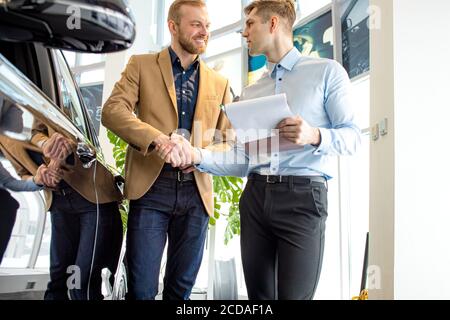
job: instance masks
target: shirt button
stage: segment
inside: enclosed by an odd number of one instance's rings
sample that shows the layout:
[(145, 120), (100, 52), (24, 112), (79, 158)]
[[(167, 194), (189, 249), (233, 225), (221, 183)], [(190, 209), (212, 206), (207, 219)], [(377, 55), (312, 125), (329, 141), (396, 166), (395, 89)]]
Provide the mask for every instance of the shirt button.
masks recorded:
[(182, 71), (183, 75), (187, 72), (183, 71), (183, 73)]
[(185, 90), (183, 90), (182, 93), (185, 94)]
[(281, 65), (280, 64), (276, 67), (281, 68)]
[(275, 152), (274, 157), (278, 157), (278, 154), (276, 153)]
[(275, 168), (271, 168), (272, 173), (273, 172), (276, 172), (278, 170)]
[(185, 115), (185, 112), (183, 110), (182, 115)]
[(280, 81), (282, 81), (282, 78), (277, 79)]

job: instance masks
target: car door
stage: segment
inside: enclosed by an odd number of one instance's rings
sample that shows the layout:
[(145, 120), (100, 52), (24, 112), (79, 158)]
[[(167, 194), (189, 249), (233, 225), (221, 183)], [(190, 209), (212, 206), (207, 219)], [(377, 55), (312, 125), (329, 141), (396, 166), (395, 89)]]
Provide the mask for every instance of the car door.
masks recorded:
[[(131, 46), (135, 35), (134, 22), (125, 1), (119, 0), (75, 0), (70, 2), (61, 0), (25, 2), (21, 0), (10, 0), (0, 5), (0, 138), (5, 140), (20, 141), (20, 151), (25, 151), (30, 158), (41, 157), (38, 149), (30, 143), (34, 125), (38, 121), (61, 133), (78, 144), (76, 156), (80, 165), (73, 170), (83, 170), (84, 165), (89, 166), (95, 158), (97, 168), (114, 181), (115, 173), (104, 162), (99, 143), (78, 88), (62, 55), (58, 48), (89, 52), (112, 52), (122, 50)], [(24, 212), (19, 213), (7, 253), (0, 270), (0, 298), (16, 299), (31, 298), (37, 299), (41, 298), (48, 280), (48, 261), (50, 230), (42, 195), (38, 193), (25, 195), (20, 194), (16, 195)], [(64, 28), (63, 24), (71, 18), (79, 19), (81, 28)], [(14, 173), (11, 164), (2, 159), (2, 163)]]
[[(62, 54), (59, 50), (45, 48), (39, 44), (15, 44), (8, 47), (17, 47), (8, 54), (17, 66), (7, 60), (4, 56), (0, 56), (0, 110), (8, 109), (0, 121), (8, 125), (7, 132), (10, 137), (25, 140), (21, 145), (23, 149), (32, 158), (39, 155), (38, 149), (26, 141), (31, 135), (32, 126), (37, 120), (54, 127), (56, 131), (60, 132), (87, 148), (105, 171), (109, 169), (103, 163), (101, 150), (78, 88), (74, 81)], [(20, 209), (10, 241), (0, 271), (0, 297), (37, 297), (44, 292), (48, 278), (48, 269), (50, 237), (50, 222), (46, 213), (44, 200), (41, 192), (27, 194), (19, 193), (12, 194), (20, 202)], [(19, 110), (12, 114), (20, 116), (20, 122), (15, 119), (14, 123), (21, 123), (18, 129), (10, 128), (11, 121), (11, 110)], [(14, 174), (11, 165), (4, 161), (4, 165)], [(21, 72), (27, 72), (32, 81)], [(116, 175), (116, 171), (109, 174)]]

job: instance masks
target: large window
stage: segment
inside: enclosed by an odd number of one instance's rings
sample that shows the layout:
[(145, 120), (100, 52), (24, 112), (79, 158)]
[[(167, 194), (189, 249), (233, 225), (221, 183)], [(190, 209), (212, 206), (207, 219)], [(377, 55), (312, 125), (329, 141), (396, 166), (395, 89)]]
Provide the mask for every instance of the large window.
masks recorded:
[(205, 54), (205, 58), (211, 57), (235, 49), (241, 49), (242, 42), (242, 38), (240, 34), (236, 32), (232, 32), (221, 36), (213, 38), (209, 41), (207, 49)]
[(299, 9), (299, 13), (297, 14), (297, 18), (302, 19), (314, 13), (319, 9), (332, 2), (331, 0), (297, 0)]
[(241, 72), (236, 71), (242, 69), (242, 54), (238, 51), (228, 53), (207, 61), (208, 66), (217, 71), (227, 78), (229, 80), (232, 92), (235, 96), (239, 96), (241, 92), (242, 85), (242, 81)]
[(227, 26), (237, 22), (241, 20), (241, 11), (242, 0), (227, 0), (224, 7), (224, 1), (212, 0), (207, 0), (206, 2), (211, 22), (211, 31), (213, 31)]
[[(363, 133), (360, 149), (357, 154), (351, 157), (341, 157), (340, 162), (341, 197), (342, 229), (342, 237), (347, 244), (347, 248), (343, 248), (343, 256), (348, 257), (345, 270), (348, 274), (348, 287), (350, 295), (358, 295), (360, 287), (364, 259), (366, 234), (369, 230), (369, 169), (370, 153), (369, 155), (370, 143), (369, 127), (370, 119), (370, 81), (368, 77), (352, 84), (355, 103), (355, 120), (358, 126), (362, 129)], [(343, 288), (344, 293), (347, 288)]]

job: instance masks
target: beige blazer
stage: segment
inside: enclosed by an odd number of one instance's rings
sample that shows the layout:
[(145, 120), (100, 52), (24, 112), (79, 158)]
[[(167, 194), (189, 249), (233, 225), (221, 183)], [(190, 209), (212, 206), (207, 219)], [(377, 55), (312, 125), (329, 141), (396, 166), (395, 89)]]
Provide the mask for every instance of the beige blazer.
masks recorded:
[[(26, 143), (21, 142), (10, 139), (4, 136), (0, 135), (0, 150), (3, 154), (11, 163), (19, 176), (23, 179), (28, 179), (32, 177), (36, 172), (38, 167), (35, 162), (31, 158), (27, 150), (39, 152), (41, 151), (38, 148)], [(46, 205), (46, 211), (48, 211), (51, 205), (52, 199), (52, 194), (49, 190), (45, 190), (44, 193)]]
[[(162, 133), (168, 135), (178, 128), (178, 111), (172, 67), (169, 50), (165, 49), (159, 53), (132, 56), (122, 74), (121, 79), (116, 83), (111, 95), (103, 107), (102, 116), (103, 125), (125, 140), (129, 145), (126, 158), (125, 169), (125, 197), (132, 200), (142, 197), (150, 188), (162, 170), (164, 162), (154, 151), (149, 148), (154, 139)], [(228, 81), (200, 60), (199, 90), (191, 134), (191, 142), (194, 146), (203, 147), (213, 144), (223, 143), (233, 139), (232, 133), (227, 136), (227, 129), (231, 129), (230, 123), (220, 108), (220, 104), (230, 103), (231, 99)], [(210, 175), (196, 171), (194, 173), (197, 186), (207, 212), (210, 216), (214, 213), (212, 179)]]

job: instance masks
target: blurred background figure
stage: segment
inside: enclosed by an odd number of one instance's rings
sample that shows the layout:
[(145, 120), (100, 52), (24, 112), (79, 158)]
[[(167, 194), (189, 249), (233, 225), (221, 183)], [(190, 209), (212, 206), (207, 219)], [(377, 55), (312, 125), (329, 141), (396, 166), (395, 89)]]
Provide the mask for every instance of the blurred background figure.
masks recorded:
[[(19, 192), (32, 192), (42, 190), (47, 185), (58, 183), (62, 177), (57, 169), (49, 169), (46, 165), (41, 165), (38, 169), (36, 175), (26, 180), (17, 180), (6, 170), (0, 162), (0, 201), (1, 205), (0, 214), (0, 265), (9, 241), (14, 225), (19, 204), (10, 194), (7, 190)], [(0, 151), (0, 159), (3, 157), (2, 153)]]

